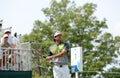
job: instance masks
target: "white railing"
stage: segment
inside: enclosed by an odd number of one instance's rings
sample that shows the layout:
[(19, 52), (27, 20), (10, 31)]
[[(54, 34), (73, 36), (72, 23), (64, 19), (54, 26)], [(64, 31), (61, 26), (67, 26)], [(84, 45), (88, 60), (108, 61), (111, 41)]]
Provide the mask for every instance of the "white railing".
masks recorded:
[(13, 48), (15, 49), (11, 48), (2, 48), (1, 46), (1, 53), (0, 56), (1, 54), (0, 59), (0, 70), (7, 70), (22, 71), (31, 71), (32, 69), (32, 51), (30, 49), (30, 44), (26, 43), (23, 44), (22, 43), (20, 48)]

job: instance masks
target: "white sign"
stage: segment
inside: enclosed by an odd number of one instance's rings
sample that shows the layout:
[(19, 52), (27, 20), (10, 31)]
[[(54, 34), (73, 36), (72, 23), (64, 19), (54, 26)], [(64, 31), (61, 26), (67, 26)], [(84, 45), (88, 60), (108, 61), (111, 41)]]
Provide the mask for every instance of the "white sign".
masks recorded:
[(82, 66), (83, 62), (82, 64), (82, 47), (74, 47), (76, 48), (71, 48), (71, 71), (74, 72), (81, 72), (83, 67)]

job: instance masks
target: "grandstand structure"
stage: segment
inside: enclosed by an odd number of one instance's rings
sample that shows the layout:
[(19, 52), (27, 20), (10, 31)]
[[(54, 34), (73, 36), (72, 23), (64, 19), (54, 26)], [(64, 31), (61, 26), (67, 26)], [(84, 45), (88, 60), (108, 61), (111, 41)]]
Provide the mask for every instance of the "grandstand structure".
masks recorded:
[[(20, 48), (13, 48), (15, 49), (11, 48), (5, 48), (7, 49), (3, 48), (1, 47), (2, 52), (4, 49), (5, 49), (6, 52), (4, 52), (2, 58), (3, 56), (1, 65), (0, 70), (0, 77), (3, 78), (9, 78), (7, 77), (12, 78), (32, 78), (32, 52), (30, 48), (30, 43), (26, 42), (28, 43), (22, 43), (18, 46), (20, 46)], [(11, 57), (15, 56), (14, 57), (14, 58)]]
[[(14, 48), (10, 47), (7, 48), (3, 47), (0, 45), (0, 78), (32, 78), (32, 57), (31, 44), (28, 42), (22, 43), (20, 42), (20, 38), (18, 39), (17, 37), (13, 37), (11, 36), (13, 41), (15, 42), (15, 46)], [(0, 20), (0, 44), (2, 44), (2, 38), (4, 38), (4, 33), (5, 35), (4, 31), (8, 29), (11, 31), (11, 28), (13, 27), (4, 28), (3, 30), (2, 25), (2, 21), (4, 20)]]

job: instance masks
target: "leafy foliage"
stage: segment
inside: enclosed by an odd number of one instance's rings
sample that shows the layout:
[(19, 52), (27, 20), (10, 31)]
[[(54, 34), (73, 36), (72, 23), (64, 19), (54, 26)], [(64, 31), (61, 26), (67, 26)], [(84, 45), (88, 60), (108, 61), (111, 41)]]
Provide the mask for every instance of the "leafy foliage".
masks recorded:
[[(47, 50), (49, 47), (54, 41), (53, 42), (53, 37), (52, 35), (54, 31), (58, 30), (62, 32), (63, 36), (63, 40), (69, 43), (70, 45), (70, 47), (77, 46), (81, 46), (83, 49), (84, 56), (83, 57), (83, 70), (86, 71), (102, 71), (104, 67), (112, 62), (112, 57), (116, 56), (115, 53), (116, 49), (114, 45), (120, 41), (119, 37), (114, 40), (112, 35), (109, 33), (104, 33), (103, 31), (108, 28), (107, 23), (106, 25), (106, 21), (105, 17), (102, 21), (98, 20), (96, 16), (94, 16), (94, 13), (96, 10), (97, 5), (92, 3), (87, 3), (82, 6), (80, 6), (76, 7), (76, 5), (74, 1), (67, 0), (55, 1), (57, 0), (52, 0), (50, 5), (51, 6), (43, 9), (42, 10), (47, 18), (44, 22), (37, 20), (35, 21), (34, 26), (32, 32), (28, 35), (24, 35), (23, 37), (23, 41), (35, 42), (39, 42), (40, 43), (40, 47), (41, 55), (43, 55), (47, 56)], [(49, 65), (45, 62), (46, 61), (41, 60), (41, 64), (45, 66)], [(36, 49), (35, 45), (33, 45), (33, 48)]]

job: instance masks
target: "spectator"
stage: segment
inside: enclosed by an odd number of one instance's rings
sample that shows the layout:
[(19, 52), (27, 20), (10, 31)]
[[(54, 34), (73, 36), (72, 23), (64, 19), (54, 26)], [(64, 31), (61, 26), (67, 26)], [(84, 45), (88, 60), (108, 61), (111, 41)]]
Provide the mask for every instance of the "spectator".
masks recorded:
[(0, 49), (0, 69), (1, 71), (2, 63), (2, 58), (3, 56), (1, 46)]
[(16, 45), (15, 44), (13, 40), (13, 37), (11, 35), (11, 30), (10, 29), (6, 29), (4, 32), (4, 34), (7, 34), (8, 36), (8, 42), (11, 46), (12, 44), (12, 46), (14, 49)]
[[(11, 48), (14, 48), (14, 45), (13, 44), (11, 44), (8, 42), (9, 36), (8, 34), (4, 34), (4, 35), (2, 39), (3, 40), (2, 43), (0, 44), (1, 47), (3, 52), (3, 66), (4, 66), (4, 68), (6, 69), (7, 63), (8, 62), (8, 57), (11, 57), (12, 66), (14, 66), (14, 53), (13, 53), (13, 49), (11, 49)], [(9, 49), (10, 48), (10, 49)]]
[(3, 32), (4, 34), (2, 27), (2, 22), (0, 22), (0, 40), (3, 36)]
[(15, 45), (15, 48), (20, 49), (21, 48), (20, 41), (18, 38), (18, 37), (17, 33), (14, 33), (13, 41)]

